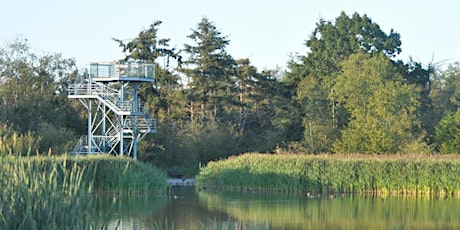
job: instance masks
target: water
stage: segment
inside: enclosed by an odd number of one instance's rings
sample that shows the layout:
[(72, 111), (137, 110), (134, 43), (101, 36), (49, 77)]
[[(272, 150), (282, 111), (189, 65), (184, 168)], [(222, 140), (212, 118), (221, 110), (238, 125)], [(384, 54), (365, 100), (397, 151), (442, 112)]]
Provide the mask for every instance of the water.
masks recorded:
[(248, 230), (257, 226), (261, 229), (421, 229), (460, 229), (460, 199), (455, 197), (438, 197), (394, 196), (382, 197), (360, 196), (316, 197), (312, 198), (305, 195), (271, 194), (228, 192), (196, 192), (193, 187), (174, 187), (173, 192), (174, 196), (153, 197), (143, 196), (98, 197), (98, 209), (106, 213), (113, 202), (112, 208), (115, 214), (109, 225), (109, 229), (151, 229), (156, 226), (171, 229), (201, 229), (205, 226), (231, 226), (234, 230), (236, 225)]

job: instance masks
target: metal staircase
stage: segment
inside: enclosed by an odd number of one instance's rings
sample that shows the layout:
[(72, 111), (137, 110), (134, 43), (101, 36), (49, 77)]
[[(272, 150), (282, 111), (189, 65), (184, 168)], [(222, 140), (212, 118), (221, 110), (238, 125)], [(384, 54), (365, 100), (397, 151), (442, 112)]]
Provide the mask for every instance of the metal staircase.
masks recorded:
[(140, 84), (145, 83), (153, 82), (154, 78), (154, 69), (155, 67), (153, 63), (138, 63), (134, 62), (128, 63), (108, 62), (110, 63), (91, 63), (88, 77), (69, 85), (67, 97), (77, 99), (84, 105), (88, 112), (88, 134), (81, 137), (73, 151), (74, 154), (89, 154), (104, 153), (116, 155), (126, 155), (137, 159), (137, 143), (150, 133), (156, 133), (156, 120), (149, 117), (149, 113), (145, 108), (145, 104), (138, 99), (138, 91)]

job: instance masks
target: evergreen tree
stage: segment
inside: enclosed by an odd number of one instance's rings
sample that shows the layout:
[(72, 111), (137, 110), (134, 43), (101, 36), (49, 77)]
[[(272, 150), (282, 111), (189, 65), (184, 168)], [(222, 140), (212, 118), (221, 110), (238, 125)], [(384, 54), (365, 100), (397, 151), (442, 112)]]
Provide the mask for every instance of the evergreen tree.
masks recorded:
[(237, 61), (236, 74), (239, 97), (239, 113), (237, 125), (240, 139), (240, 145), (243, 151), (257, 151), (262, 152), (273, 151), (276, 146), (282, 145), (296, 140), (296, 132), (302, 127), (296, 126), (292, 126), (294, 114), (290, 108), (291, 104), (290, 95), (283, 84), (278, 79), (279, 71), (275, 70), (265, 70), (259, 73), (255, 67), (251, 65), (249, 59), (241, 59)]
[(226, 51), (226, 47), (230, 41), (219, 31), (215, 25), (206, 18), (203, 18), (188, 37), (194, 41), (194, 45), (185, 44), (185, 49), (183, 50), (187, 55), (187, 60), (182, 63), (187, 67), (180, 70), (188, 77), (188, 97), (190, 112), (190, 117), (192, 121), (218, 121), (224, 108), (224, 104), (233, 104), (236, 99), (235, 94), (237, 90), (233, 73), (235, 63), (233, 59)]
[(255, 83), (254, 79), (257, 73), (257, 69), (253, 66), (250, 65), (249, 59), (241, 59), (236, 61), (237, 66), (236, 69), (236, 75), (238, 88), (239, 100), (238, 98), (239, 106), (239, 113), (238, 132), (243, 133), (245, 129), (247, 118), (248, 113), (250, 112), (251, 102), (251, 91), (254, 87)]
[(154, 62), (160, 57), (168, 57), (175, 58), (179, 59), (179, 55), (175, 51), (174, 49), (169, 48), (169, 43), (170, 39), (162, 38), (161, 40), (157, 35), (158, 31), (158, 27), (163, 22), (159, 21), (154, 21), (148, 29), (140, 31), (137, 37), (126, 43), (122, 40), (113, 38), (114, 41), (118, 42), (123, 51), (125, 55), (124, 61), (129, 61), (131, 60), (149, 62)]
[[(142, 84), (139, 95), (142, 100), (146, 101), (149, 108), (157, 118), (164, 119), (183, 116), (183, 112), (177, 108), (181, 106), (177, 99), (178, 93), (177, 89), (182, 88), (179, 83), (180, 77), (168, 70), (170, 62), (175, 60), (180, 66), (181, 58), (174, 48), (169, 47), (170, 38), (158, 38), (158, 28), (162, 22), (160, 21), (154, 21), (148, 29), (140, 31), (137, 37), (126, 43), (119, 39), (112, 39), (117, 42), (125, 54), (123, 61), (131, 61), (155, 63), (155, 80), (152, 85), (148, 84)], [(159, 58), (164, 58), (166, 64), (163, 69), (158, 63)]]

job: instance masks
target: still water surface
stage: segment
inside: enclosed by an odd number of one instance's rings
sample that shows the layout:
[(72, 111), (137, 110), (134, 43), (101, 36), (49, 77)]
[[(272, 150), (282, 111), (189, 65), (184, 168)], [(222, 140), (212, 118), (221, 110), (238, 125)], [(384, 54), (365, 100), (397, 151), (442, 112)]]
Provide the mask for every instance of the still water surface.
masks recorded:
[(177, 197), (169, 196), (158, 197), (144, 196), (121, 196), (117, 197), (101, 196), (97, 199), (98, 211), (107, 212), (112, 205), (112, 210), (115, 214), (109, 225), (109, 229), (150, 229), (155, 225), (167, 223), (170, 230), (173, 224), (175, 229), (201, 229), (203, 225), (211, 223), (223, 226), (227, 223), (242, 226), (262, 226), (263, 230), (267, 225), (271, 229), (460, 229), (460, 198), (454, 197), (436, 197), (394, 196), (382, 197), (360, 196), (328, 197), (314, 198), (301, 195), (248, 193), (232, 192), (212, 192), (208, 191), (196, 192), (194, 187), (173, 187), (173, 194)]

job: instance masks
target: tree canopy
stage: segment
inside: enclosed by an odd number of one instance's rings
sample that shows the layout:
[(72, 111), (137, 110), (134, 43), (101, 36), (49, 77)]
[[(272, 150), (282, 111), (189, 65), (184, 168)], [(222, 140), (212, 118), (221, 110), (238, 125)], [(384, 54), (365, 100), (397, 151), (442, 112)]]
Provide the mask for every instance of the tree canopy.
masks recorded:
[(397, 70), (386, 57), (381, 54), (377, 55), (371, 55), (363, 53), (358, 53), (353, 55), (347, 60), (343, 62), (342, 72), (338, 77), (330, 95), (334, 101), (338, 102), (338, 106), (342, 106), (347, 110), (350, 115), (350, 122), (342, 131), (341, 139), (334, 143), (334, 149), (338, 152), (365, 153), (394, 153), (401, 152), (404, 147), (415, 140), (411, 131), (413, 126), (417, 121), (414, 116), (414, 112), (418, 105), (418, 94), (414, 85), (404, 84), (402, 81), (402, 77)]

